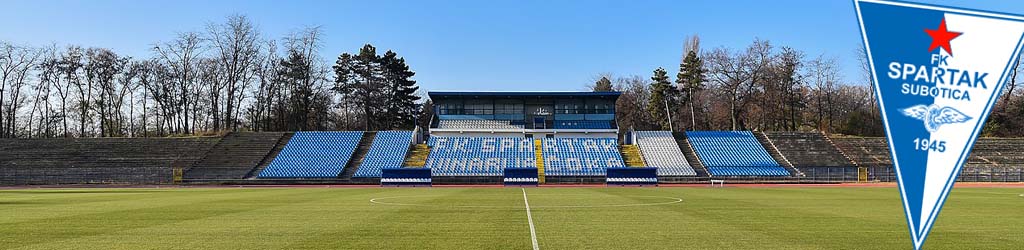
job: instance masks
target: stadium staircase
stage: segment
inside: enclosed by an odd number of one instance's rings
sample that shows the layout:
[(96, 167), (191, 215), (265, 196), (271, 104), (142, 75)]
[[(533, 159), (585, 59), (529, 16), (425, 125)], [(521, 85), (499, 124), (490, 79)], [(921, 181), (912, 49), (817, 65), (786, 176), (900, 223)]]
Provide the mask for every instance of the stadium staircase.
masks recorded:
[(819, 132), (823, 138), (827, 141), (829, 145), (833, 148), (845, 159), (852, 164), (857, 167), (860, 167), (858, 163), (855, 161), (847, 154), (842, 150), (839, 147), (828, 135), (823, 132), (819, 131)]
[(755, 137), (764, 147), (771, 157), (788, 171), (790, 172), (791, 176), (798, 177), (804, 176), (804, 174), (798, 169), (784, 156), (770, 139), (762, 132), (758, 131), (753, 133)]
[(410, 146), (410, 150), (405, 159), (403, 165), (404, 167), (421, 168), (426, 165), (426, 161), (430, 153), (430, 149), (427, 144), (423, 143), (421, 144), (417, 144)]
[(260, 163), (276, 145), (284, 133), (232, 132), (222, 138), (203, 158), (184, 173), (184, 179), (222, 180), (233, 179), (242, 179)]
[(542, 150), (542, 140), (536, 138), (534, 141), (536, 161), (536, 165), (538, 170), (538, 184), (544, 184), (545, 182), (544, 166), (544, 162)]
[(339, 179), (350, 180), (354, 174), (357, 170), (359, 166), (363, 161), (368, 152), (377, 133), (378, 132), (372, 131), (363, 132), (363, 136), (344, 169), (338, 176)]
[(620, 146), (620, 151), (626, 166), (631, 167), (644, 167), (646, 166), (643, 158), (637, 145), (631, 144), (625, 144)]
[(875, 138), (847, 137), (838, 137), (830, 139), (840, 150), (844, 154), (848, 156), (853, 163), (859, 166), (891, 166), (892, 162), (890, 158), (890, 152), (885, 138), (879, 137)]
[(273, 148), (267, 153), (260, 163), (247, 174), (245, 176), (246, 179), (250, 179), (254, 178), (272, 162), (283, 149), (294, 135), (294, 133), (284, 133), (277, 141)]
[(692, 146), (689, 142), (687, 138), (685, 133), (681, 132), (673, 132), (673, 136), (675, 137), (677, 143), (684, 154), (686, 159), (690, 166), (694, 169), (697, 174), (696, 177), (708, 177), (710, 176), (705, 166), (701, 163)]

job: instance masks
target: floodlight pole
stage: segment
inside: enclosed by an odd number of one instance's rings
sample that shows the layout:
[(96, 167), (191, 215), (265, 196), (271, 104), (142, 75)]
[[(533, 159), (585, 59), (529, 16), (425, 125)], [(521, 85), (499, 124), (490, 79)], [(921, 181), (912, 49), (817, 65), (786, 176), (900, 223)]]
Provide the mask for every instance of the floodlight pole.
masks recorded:
[(673, 125), (672, 122), (671, 112), (669, 110), (669, 106), (666, 98), (663, 98), (664, 103), (665, 105), (665, 109), (669, 125), (670, 129), (670, 131), (674, 131)]

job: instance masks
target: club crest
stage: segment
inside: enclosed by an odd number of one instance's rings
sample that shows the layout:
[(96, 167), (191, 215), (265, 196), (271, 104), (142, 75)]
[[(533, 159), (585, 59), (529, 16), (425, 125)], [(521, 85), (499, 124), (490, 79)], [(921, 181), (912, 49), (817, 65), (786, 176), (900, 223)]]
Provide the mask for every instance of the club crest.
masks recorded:
[(1011, 66), (1015, 64), (1024, 40), (1024, 16), (1011, 15), (895, 1), (873, 0), (854, 0), (874, 85), (903, 205), (905, 217), (914, 248), (921, 249), (975, 143), (994, 104), (1003, 91)]

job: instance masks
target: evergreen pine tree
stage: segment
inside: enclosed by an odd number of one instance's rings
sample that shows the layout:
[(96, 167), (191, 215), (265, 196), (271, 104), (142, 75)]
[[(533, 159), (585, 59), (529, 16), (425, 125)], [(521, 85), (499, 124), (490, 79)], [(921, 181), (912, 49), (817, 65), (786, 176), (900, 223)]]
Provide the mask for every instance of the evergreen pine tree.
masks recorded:
[(383, 119), (386, 120), (386, 129), (409, 129), (413, 127), (418, 107), (417, 101), (421, 98), (415, 94), (418, 89), (416, 85), (416, 81), (411, 79), (415, 74), (406, 63), (404, 58), (399, 57), (395, 52), (388, 50), (380, 60), (380, 65), (382, 69), (383, 79), (386, 84), (383, 91), (386, 96), (386, 102)]
[(654, 71), (654, 74), (651, 78), (651, 96), (647, 108), (651, 118), (654, 123), (659, 125), (661, 129), (666, 130), (670, 129), (667, 113), (666, 112), (671, 109), (670, 107), (677, 90), (672, 84), (667, 75), (667, 71), (663, 68), (660, 67)]
[(613, 86), (611, 80), (606, 77), (601, 77), (600, 79), (596, 81), (594, 86), (593, 89), (594, 92), (608, 92), (613, 91)]
[(378, 113), (381, 109), (382, 97), (380, 89), (382, 89), (381, 82), (381, 68), (379, 63), (380, 58), (376, 53), (376, 48), (369, 44), (367, 44), (362, 47), (357, 55), (353, 55), (346, 53), (341, 54), (333, 67), (336, 77), (335, 79), (336, 83), (333, 89), (349, 99), (350, 103), (362, 110), (363, 115), (361, 119), (364, 125), (364, 130), (374, 130), (378, 128), (380, 122)]
[(404, 58), (399, 57), (395, 52), (389, 50), (382, 56), (376, 54), (376, 48), (368, 43), (362, 47), (357, 55), (346, 53), (340, 55), (334, 67), (336, 84), (333, 89), (345, 97), (363, 113), (362, 121), (366, 130), (408, 129), (413, 127), (415, 117), (418, 112), (418, 101), (416, 81), (411, 79), (415, 74), (406, 63)]
[(705, 71), (702, 60), (695, 51), (689, 51), (682, 64), (680, 64), (680, 70), (677, 76), (676, 82), (682, 90), (682, 95), (681, 99), (685, 102), (684, 105), (688, 105), (691, 119), (691, 129), (696, 129), (696, 116), (694, 98), (695, 95), (704, 88), (704, 75)]

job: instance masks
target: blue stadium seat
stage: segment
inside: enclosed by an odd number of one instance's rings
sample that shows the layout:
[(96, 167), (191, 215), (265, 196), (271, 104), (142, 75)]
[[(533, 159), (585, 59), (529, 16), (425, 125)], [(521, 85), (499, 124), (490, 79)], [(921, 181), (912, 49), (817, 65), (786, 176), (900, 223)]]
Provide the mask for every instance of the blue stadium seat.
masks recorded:
[(530, 139), (518, 137), (432, 137), (427, 141), (431, 149), (425, 166), (431, 169), (434, 176), (502, 176), (504, 168), (536, 168), (534, 145)]
[(521, 120), (476, 120), (454, 119), (444, 119), (440, 120), (437, 128), (442, 129), (471, 129), (475, 130), (479, 129), (520, 130), (525, 128), (525, 122)]
[(562, 120), (558, 121), (554, 121), (554, 128), (557, 129), (614, 129), (612, 121), (591, 121), (569, 120)]
[(381, 131), (376, 133), (376, 135), (369, 150), (353, 176), (356, 177), (381, 177), (382, 169), (401, 168), (404, 162), (405, 157), (412, 142), (413, 131)]
[(607, 168), (625, 166), (615, 138), (544, 138), (543, 143), (544, 174), (552, 176), (605, 176)]
[(296, 132), (282, 150), (264, 170), (259, 173), (258, 177), (263, 178), (335, 178), (341, 173), (351, 157), (363, 135), (363, 131), (329, 132), (319, 132)]
[(705, 165), (712, 176), (788, 176), (790, 173), (776, 162), (761, 145), (750, 131), (692, 131), (686, 133), (701, 162)]

